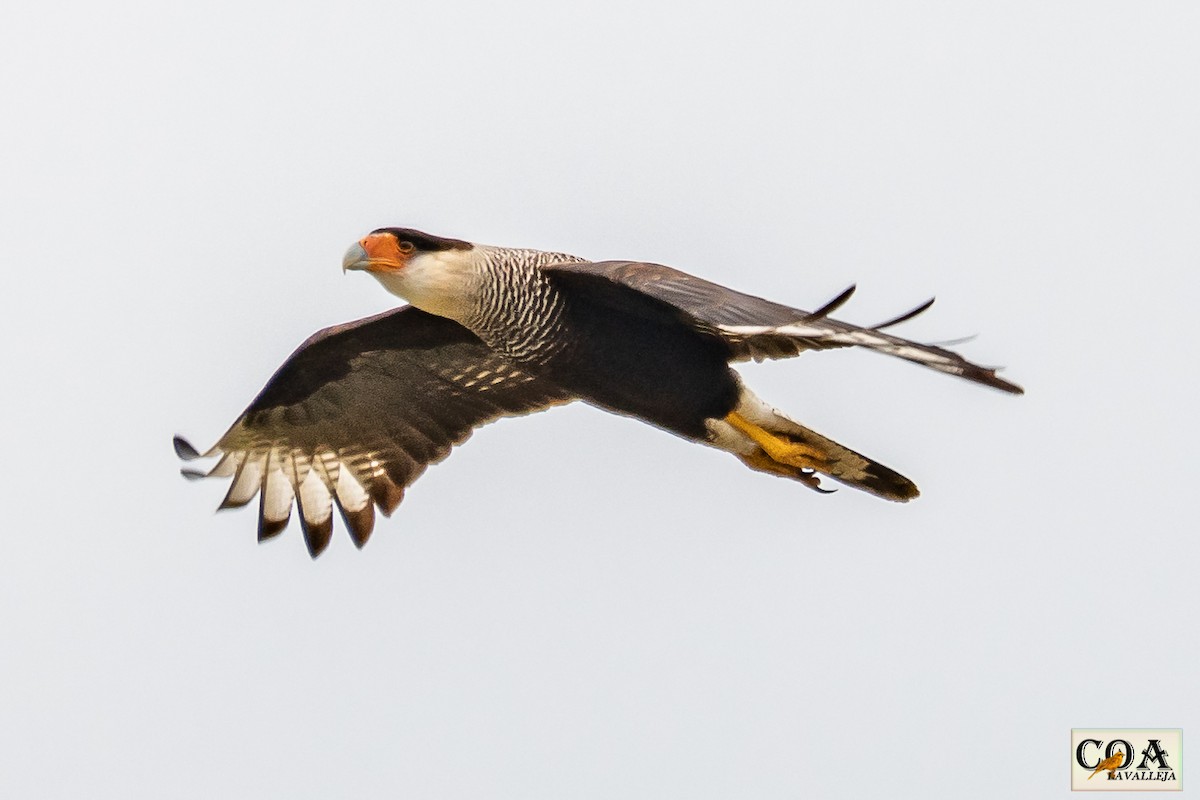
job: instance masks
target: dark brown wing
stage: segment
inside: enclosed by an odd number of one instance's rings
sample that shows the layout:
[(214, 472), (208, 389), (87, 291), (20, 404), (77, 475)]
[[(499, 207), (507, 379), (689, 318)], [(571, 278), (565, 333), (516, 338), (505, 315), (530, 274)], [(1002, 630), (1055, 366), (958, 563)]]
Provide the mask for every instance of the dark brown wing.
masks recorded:
[[(233, 426), (205, 456), (221, 457), (210, 473), (183, 471), (190, 477), (229, 477), (233, 480), (221, 508), (239, 507), (260, 496), (259, 539), (270, 538), (285, 529), (294, 499), (298, 506), (307, 546), (314, 558), (327, 546), (332, 530), (332, 507), (336, 503), (355, 543), (362, 547), (374, 526), (373, 503), (387, 516), (400, 503), (405, 489), (432, 463), (442, 460), (478, 426), (500, 417), (525, 414), (571, 400), (563, 391), (523, 372), (456, 323), (409, 307), (323, 330), (306, 341), (284, 363)], [(200, 457), (193, 447), (177, 437), (175, 450), (184, 459)]]
[(980, 366), (945, 348), (922, 344), (884, 333), (882, 329), (903, 322), (928, 308), (931, 302), (870, 329), (831, 319), (828, 315), (843, 304), (853, 292), (853, 286), (815, 312), (808, 312), (736, 291), (665, 266), (640, 262), (611, 261), (554, 264), (543, 270), (568, 291), (586, 292), (592, 300), (627, 313), (675, 316), (704, 334), (720, 337), (730, 348), (732, 361), (775, 359), (794, 356), (806, 350), (853, 346), (865, 347), (1012, 393), (1023, 393), (1021, 388), (997, 376), (995, 369)]

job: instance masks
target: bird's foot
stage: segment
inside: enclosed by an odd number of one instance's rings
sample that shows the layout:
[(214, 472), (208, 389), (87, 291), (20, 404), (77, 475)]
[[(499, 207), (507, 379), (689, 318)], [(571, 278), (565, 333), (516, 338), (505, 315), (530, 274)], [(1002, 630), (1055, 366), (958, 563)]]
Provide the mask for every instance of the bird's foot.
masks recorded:
[(748, 455), (739, 455), (740, 460), (749, 467), (755, 470), (788, 478), (798, 481), (817, 492), (824, 494), (832, 494), (835, 490), (822, 488), (820, 478), (813, 470), (793, 466), (775, 461), (767, 453), (760, 449)]
[(750, 421), (736, 412), (731, 412), (724, 420), (751, 439), (759, 447), (750, 454), (738, 456), (746, 465), (756, 470), (786, 477), (796, 480), (816, 491), (831, 494), (832, 490), (823, 489), (817, 472), (830, 473), (829, 460), (824, 453), (806, 444), (794, 441), (785, 434), (770, 431)]
[(792, 440), (785, 435), (769, 431), (750, 421), (736, 412), (730, 412), (726, 417), (727, 422), (748, 436), (760, 447), (767, 457), (780, 464), (811, 471), (828, 471), (829, 462), (825, 453), (806, 444)]

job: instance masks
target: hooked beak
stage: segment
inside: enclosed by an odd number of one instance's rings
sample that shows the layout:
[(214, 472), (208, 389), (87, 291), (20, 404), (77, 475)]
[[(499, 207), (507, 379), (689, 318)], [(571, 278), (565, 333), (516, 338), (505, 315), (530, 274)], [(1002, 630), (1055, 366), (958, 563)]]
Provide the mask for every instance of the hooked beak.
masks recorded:
[(406, 266), (410, 251), (401, 251), (397, 238), (387, 233), (374, 233), (365, 237), (349, 248), (343, 258), (343, 271), (354, 270), (362, 270), (374, 273), (398, 272)]
[(366, 250), (361, 243), (355, 243), (345, 253), (342, 264), (344, 273), (349, 270), (364, 270), (368, 269), (370, 264), (368, 255)]

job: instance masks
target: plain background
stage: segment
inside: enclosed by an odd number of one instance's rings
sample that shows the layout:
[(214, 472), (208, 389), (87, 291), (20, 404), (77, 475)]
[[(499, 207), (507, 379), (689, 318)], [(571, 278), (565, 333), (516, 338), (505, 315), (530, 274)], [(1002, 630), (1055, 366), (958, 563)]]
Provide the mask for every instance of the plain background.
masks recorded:
[[(1195, 3), (1035, 3), (463, 4), (25, 4), (7, 9), (1, 34), (0, 227), (3, 251), (3, 554), (0, 558), (0, 788), (7, 797), (928, 797), (1055, 797), (1067, 793), (1071, 726), (1172, 726), (1200, 732), (1194, 406), (1200, 233), (1200, 14)], [(867, 353), (824, 353), (743, 370), (755, 390), (802, 421), (913, 476), (925, 494), (905, 507), (844, 490), (829, 498), (745, 469), (731, 457), (580, 405), (494, 425), (425, 476), (361, 553), (340, 530), (327, 555), (311, 564), (296, 530), (258, 547), (252, 511), (212, 514), (225, 486), (183, 482), (169, 440), (178, 431), (205, 447), (219, 436), (292, 349), (313, 331), (394, 305), (372, 279), (339, 271), (342, 250), (372, 227), (397, 224), (475, 241), (664, 262), (749, 292), (812, 308), (856, 280), (861, 291), (841, 317), (872, 324), (937, 293), (938, 305), (904, 332), (927, 340), (981, 334), (959, 349), (1028, 387), (1019, 399)]]

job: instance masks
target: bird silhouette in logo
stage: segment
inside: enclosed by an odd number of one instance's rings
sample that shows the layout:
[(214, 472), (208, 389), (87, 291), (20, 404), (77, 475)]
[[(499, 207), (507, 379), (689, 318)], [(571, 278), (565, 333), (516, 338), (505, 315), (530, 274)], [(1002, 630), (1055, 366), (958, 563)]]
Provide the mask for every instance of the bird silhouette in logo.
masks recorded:
[(1088, 779), (1089, 780), (1099, 772), (1107, 770), (1109, 773), (1109, 779), (1113, 778), (1117, 769), (1124, 763), (1125, 755), (1124, 751), (1117, 751), (1112, 755), (1102, 760), (1097, 766)]

